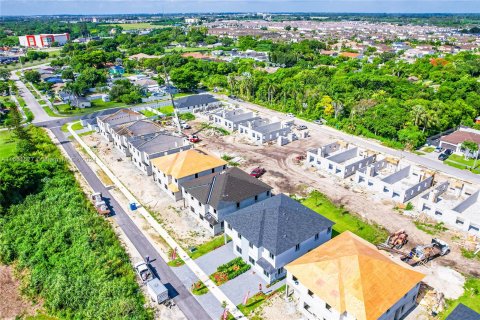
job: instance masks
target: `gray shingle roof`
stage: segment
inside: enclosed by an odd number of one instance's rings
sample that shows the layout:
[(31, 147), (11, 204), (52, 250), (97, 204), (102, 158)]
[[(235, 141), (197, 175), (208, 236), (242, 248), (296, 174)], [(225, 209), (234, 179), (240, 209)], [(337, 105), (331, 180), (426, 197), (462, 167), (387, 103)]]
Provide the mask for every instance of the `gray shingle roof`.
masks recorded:
[(211, 95), (209, 94), (199, 94), (197, 95), (193, 95), (182, 98), (175, 100), (175, 106), (177, 109), (181, 109), (190, 107), (198, 105), (202, 105), (217, 102), (218, 100)]
[(146, 152), (148, 155), (166, 151), (183, 146), (184, 146), (184, 138), (176, 136), (161, 132), (158, 133), (147, 135), (136, 139), (130, 142), (132, 146), (142, 152)]
[(160, 125), (153, 122), (149, 120), (139, 120), (129, 123), (122, 124), (113, 128), (113, 130), (118, 134), (121, 135), (126, 135), (131, 137), (145, 135), (154, 133), (162, 131), (164, 129)]
[(214, 173), (183, 183), (182, 186), (190, 194), (203, 204), (208, 204), (216, 209), (220, 209), (224, 206), (244, 200), (272, 189), (271, 187), (260, 180), (235, 167), (231, 167), (219, 173)]
[(447, 320), (480, 320), (480, 314), (473, 310), (462, 304), (459, 304), (451, 313), (446, 319)]
[(272, 197), (238, 211), (225, 218), (228, 223), (245, 238), (257, 247), (263, 247), (275, 255), (280, 254), (300, 243), (312, 237), (316, 234), (332, 226), (333, 222), (296, 201), (283, 194)]

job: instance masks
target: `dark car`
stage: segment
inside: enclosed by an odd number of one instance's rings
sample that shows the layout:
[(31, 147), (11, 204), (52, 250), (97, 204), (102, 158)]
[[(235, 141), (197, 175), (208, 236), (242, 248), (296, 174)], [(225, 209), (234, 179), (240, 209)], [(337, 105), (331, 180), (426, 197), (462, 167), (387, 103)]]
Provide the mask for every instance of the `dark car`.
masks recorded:
[(453, 150), (449, 149), (446, 149), (444, 152), (445, 154), (449, 156), (453, 154)]
[(256, 178), (258, 178), (263, 175), (266, 171), (264, 168), (258, 167), (254, 169), (253, 169), (250, 174), (252, 176)]
[(445, 153), (441, 153), (438, 157), (438, 160), (445, 161), (447, 158), (448, 160), (449, 155)]

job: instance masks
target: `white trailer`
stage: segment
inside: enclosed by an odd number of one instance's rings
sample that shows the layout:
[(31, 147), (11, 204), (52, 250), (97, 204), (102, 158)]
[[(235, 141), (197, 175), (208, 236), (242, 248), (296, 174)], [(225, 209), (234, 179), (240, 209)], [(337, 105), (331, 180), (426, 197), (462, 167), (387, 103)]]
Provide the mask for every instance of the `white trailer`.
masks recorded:
[(154, 278), (154, 279), (148, 282), (147, 283), (147, 290), (150, 296), (152, 301), (157, 303), (159, 304), (164, 302), (169, 299), (168, 290), (160, 281), (158, 278)]

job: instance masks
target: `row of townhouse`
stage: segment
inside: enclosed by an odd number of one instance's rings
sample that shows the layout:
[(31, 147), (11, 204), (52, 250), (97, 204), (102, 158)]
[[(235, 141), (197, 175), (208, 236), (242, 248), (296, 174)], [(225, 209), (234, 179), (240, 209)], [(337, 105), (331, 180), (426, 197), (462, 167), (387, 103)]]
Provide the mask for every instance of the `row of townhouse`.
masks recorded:
[[(188, 211), (208, 230), (214, 235), (224, 232), (225, 240), (230, 236), (234, 254), (245, 260), (260, 277), (268, 283), (286, 278), (288, 286), (287, 294), (294, 296), (300, 309), (308, 319), (398, 319), (406, 314), (414, 305), (422, 275), (391, 259), (379, 251), (372, 245), (347, 232), (332, 239), (333, 222), (284, 194), (273, 195), (270, 186), (235, 167), (228, 168), (225, 161), (200, 149), (182, 149), (178, 144), (182, 138), (169, 135), (161, 131), (151, 132), (136, 136), (131, 126), (145, 120), (128, 111), (118, 111), (99, 120), (99, 128), (110, 128), (111, 142), (116, 140), (113, 135), (122, 133), (127, 139), (119, 139), (118, 143), (127, 143), (127, 149), (117, 147), (121, 151), (128, 150), (134, 162), (142, 145), (147, 149), (159, 145), (157, 149), (168, 149), (167, 154), (141, 159), (142, 163), (149, 163), (155, 183), (175, 201), (183, 199)], [(115, 125), (109, 122), (106, 118), (115, 119)], [(402, 283), (393, 288), (396, 279)], [(120, 121), (124, 112), (124, 124)]]

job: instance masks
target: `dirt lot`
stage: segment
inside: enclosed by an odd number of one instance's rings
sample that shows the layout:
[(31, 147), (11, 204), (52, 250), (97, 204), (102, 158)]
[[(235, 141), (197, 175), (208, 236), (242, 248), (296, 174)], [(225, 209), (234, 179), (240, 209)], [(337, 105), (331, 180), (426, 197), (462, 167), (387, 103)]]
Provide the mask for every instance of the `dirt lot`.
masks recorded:
[(267, 320), (290, 319), (292, 320), (303, 319), (302, 314), (297, 310), (295, 302), (290, 298), (286, 301), (285, 298), (284, 293), (275, 295), (272, 299), (265, 302), (260, 313), (260, 318)]
[[(404, 250), (410, 250), (413, 246), (430, 243), (432, 236), (418, 229), (413, 222), (411, 217), (401, 214), (394, 209), (395, 205), (392, 201), (387, 200), (375, 199), (358, 187), (353, 187), (348, 179), (343, 180), (329, 175), (323, 175), (312, 168), (307, 168), (301, 163), (296, 163), (295, 159), (296, 155), (305, 155), (307, 150), (334, 141), (332, 136), (315, 136), (295, 141), (282, 147), (272, 144), (261, 146), (254, 145), (237, 134), (233, 133), (224, 137), (211, 130), (198, 132), (202, 141), (200, 145), (219, 156), (225, 154), (241, 158), (239, 167), (248, 171), (257, 166), (263, 166), (267, 171), (261, 179), (272, 186), (277, 193), (295, 194), (303, 196), (307, 195), (309, 191), (316, 189), (325, 194), (337, 205), (342, 205), (351, 212), (359, 215), (367, 220), (375, 222), (383, 226), (391, 232), (401, 229), (405, 229), (409, 235), (410, 241)], [(480, 262), (464, 258), (461, 254), (458, 244), (453, 242), (452, 238), (458, 238), (458, 232), (445, 231), (435, 235), (451, 245), (452, 251), (447, 257), (438, 258), (435, 262), (440, 265), (452, 267), (459, 272), (480, 276)], [(197, 119), (193, 127), (199, 129), (203, 119)]]
[[(132, 162), (103, 138), (96, 134), (84, 136), (83, 139), (109, 167), (110, 169), (130, 191), (157, 219), (168, 232), (185, 248), (198, 245), (208, 241), (212, 238), (207, 232), (188, 212), (183, 206), (183, 201), (174, 203), (154, 182), (152, 177), (148, 177), (141, 172)], [(118, 191), (115, 195), (117, 199)]]
[(16, 319), (17, 316), (22, 316), (33, 315), (41, 308), (41, 304), (33, 304), (29, 301), (20, 295), (20, 284), (18, 280), (13, 277), (13, 268), (9, 266), (0, 265), (0, 287), (1, 291), (0, 308), (0, 319)]

